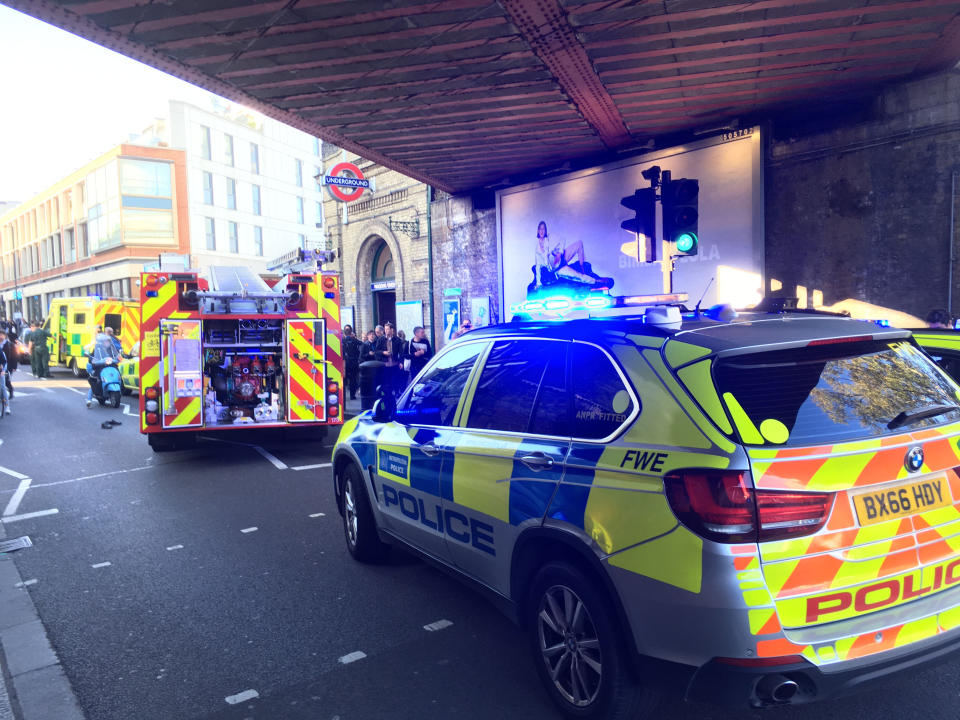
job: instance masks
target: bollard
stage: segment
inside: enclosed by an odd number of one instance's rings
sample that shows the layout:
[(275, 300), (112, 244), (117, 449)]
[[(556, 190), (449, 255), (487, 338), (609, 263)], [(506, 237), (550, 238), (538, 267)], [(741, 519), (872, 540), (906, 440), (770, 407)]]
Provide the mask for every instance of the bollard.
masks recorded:
[(371, 409), (378, 396), (376, 391), (378, 386), (382, 383), (382, 379), (384, 375), (385, 363), (377, 360), (369, 360), (360, 364), (359, 369), (359, 386), (361, 406), (361, 410), (365, 411)]

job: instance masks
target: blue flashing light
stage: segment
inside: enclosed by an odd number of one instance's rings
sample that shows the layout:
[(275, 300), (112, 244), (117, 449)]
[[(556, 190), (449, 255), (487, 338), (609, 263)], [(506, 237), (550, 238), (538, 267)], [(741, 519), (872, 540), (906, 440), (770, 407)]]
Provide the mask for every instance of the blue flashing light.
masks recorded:
[(544, 302), (540, 301), (529, 301), (521, 304), (522, 312), (532, 312), (541, 311), (545, 309)]
[(586, 298), (583, 302), (583, 305), (588, 308), (608, 308), (612, 303), (611, 298), (604, 296), (594, 296)]
[(545, 310), (566, 310), (571, 308), (571, 303), (568, 299), (562, 298), (548, 299), (544, 304)]
[(890, 327), (890, 323), (889, 320), (885, 319), (878, 319), (880, 320), (875, 320), (874, 323), (880, 327), (882, 327), (886, 328)]
[(147, 290), (145, 294), (146, 294), (147, 297), (156, 297), (158, 296), (158, 292), (154, 290)]

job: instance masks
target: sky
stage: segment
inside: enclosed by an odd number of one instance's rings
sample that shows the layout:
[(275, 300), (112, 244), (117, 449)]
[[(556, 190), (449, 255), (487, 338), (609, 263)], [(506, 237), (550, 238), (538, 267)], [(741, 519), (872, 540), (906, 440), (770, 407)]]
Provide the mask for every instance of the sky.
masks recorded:
[(166, 117), (169, 99), (183, 100), (208, 108), (213, 94), (0, 4), (0, 182), (0, 201), (25, 201), (150, 125), (155, 117)]

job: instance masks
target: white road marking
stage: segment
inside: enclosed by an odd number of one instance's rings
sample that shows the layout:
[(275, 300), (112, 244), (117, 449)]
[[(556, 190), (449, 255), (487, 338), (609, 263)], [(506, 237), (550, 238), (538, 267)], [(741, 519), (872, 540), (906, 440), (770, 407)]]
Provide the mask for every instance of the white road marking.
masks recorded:
[(94, 479), (111, 476), (119, 474), (130, 473), (150, 469), (153, 467), (148, 465), (129, 469), (112, 471), (65, 480), (59, 481), (55, 481), (47, 483), (35, 484), (31, 486), (34, 489), (42, 487), (47, 487), (76, 482), (90, 479)]
[(453, 625), (451, 621), (444, 619), (442, 619), (423, 626), (425, 630), (430, 632), (437, 631), (444, 629)]
[(30, 478), (25, 478), (20, 481), (19, 486), (10, 499), (3, 513), (4, 518), (15, 514), (26, 492), (29, 488), (32, 482)]
[(35, 578), (16, 583), (15, 586), (17, 588), (23, 588), (31, 586), (37, 584), (38, 580)]
[(361, 651), (355, 651), (339, 658), (339, 662), (343, 664), (348, 664), (367, 657), (365, 653)]
[(167, 551), (171, 551), (175, 550), (182, 549), (185, 547), (179, 543), (178, 545), (174, 545), (166, 548)]
[(254, 532), (258, 530), (258, 527), (255, 526), (253, 527), (246, 528), (241, 530), (241, 533), (247, 534), (248, 533)]
[(283, 470), (289, 468), (286, 464), (260, 446), (252, 446), (254, 450), (255, 450), (278, 469)]
[(107, 562), (98, 563), (96, 564), (92, 564), (91, 567), (93, 569), (97, 569), (111, 566), (111, 562), (107, 561)]
[(311, 518), (324, 517), (326, 513), (319, 512), (321, 513), (317, 513), (311, 514), (308, 516)]
[(23, 480), (28, 479), (28, 476), (2, 466), (0, 466), (0, 472), (11, 476), (19, 480)]
[(65, 386), (64, 389), (80, 394), (85, 396), (87, 394), (85, 392), (73, 387)]
[(225, 697), (225, 701), (229, 704), (233, 705), (257, 698), (259, 697), (259, 693), (255, 690), (249, 689), (237, 694)]
[(328, 468), (332, 466), (332, 463), (323, 463), (319, 464), (315, 464), (300, 466), (296, 466), (290, 469), (297, 471), (301, 471), (322, 468)]
[(132, 412), (131, 406), (125, 403), (122, 403), (123, 409), (123, 415), (137, 418), (138, 414)]
[(30, 519), (44, 516), (57, 514), (59, 510), (55, 508), (45, 510), (0, 518), (0, 520), (5, 524), (22, 520)]
[(51, 393), (54, 391), (50, 388), (46, 387), (38, 387), (37, 389), (47, 393)]

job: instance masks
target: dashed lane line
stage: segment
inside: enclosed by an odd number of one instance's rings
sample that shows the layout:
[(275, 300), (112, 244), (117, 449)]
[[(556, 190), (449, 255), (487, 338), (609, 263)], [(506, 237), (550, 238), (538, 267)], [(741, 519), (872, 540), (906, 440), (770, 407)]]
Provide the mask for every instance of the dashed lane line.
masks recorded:
[(299, 471), (309, 470), (323, 468), (328, 468), (332, 466), (332, 463), (321, 463), (319, 464), (314, 464), (299, 466), (291, 467), (292, 470)]
[(438, 631), (454, 625), (450, 620), (442, 619), (423, 626), (424, 630), (431, 632)]
[(3, 513), (3, 517), (15, 515), (24, 496), (31, 484), (32, 480), (28, 477), (24, 477), (20, 482), (18, 487), (10, 499)]
[(318, 513), (310, 514), (309, 517), (312, 518), (325, 517), (325, 513), (320, 512)]
[(171, 546), (167, 547), (166, 548), (167, 551), (172, 551), (182, 549), (185, 547), (181, 544)]
[(259, 697), (259, 693), (255, 690), (249, 689), (237, 694), (225, 697), (225, 702), (232, 705), (238, 704), (250, 700), (254, 699)]
[(241, 529), (241, 533), (246, 534), (254, 532), (258, 530), (258, 527), (254, 526), (255, 527), (244, 528), (246, 529)]
[(25, 588), (37, 584), (38, 580), (35, 578), (16, 583), (14, 586), (16, 588)]
[(71, 483), (85, 480), (102, 478), (120, 474), (136, 472), (144, 470), (153, 469), (154, 466), (149, 465), (147, 466), (142, 466), (129, 469), (119, 470), (96, 474), (58, 481), (54, 481), (47, 483), (35, 484), (31, 486), (34, 489)]
[(84, 395), (85, 397), (86, 393), (85, 392), (76, 388), (65, 386), (64, 389), (68, 390), (77, 394)]
[(56, 508), (50, 508), (52, 509), (43, 510), (19, 515), (15, 515), (7, 517), (5, 516), (0, 519), (4, 524), (51, 515), (58, 514), (59, 510)]
[(266, 459), (278, 469), (283, 470), (289, 467), (275, 456), (259, 446), (253, 445), (253, 449)]
[(367, 657), (365, 653), (361, 651), (355, 651), (339, 658), (338, 661), (342, 664), (348, 664)]
[(90, 565), (92, 569), (98, 569), (111, 566), (111, 562), (107, 561)]

